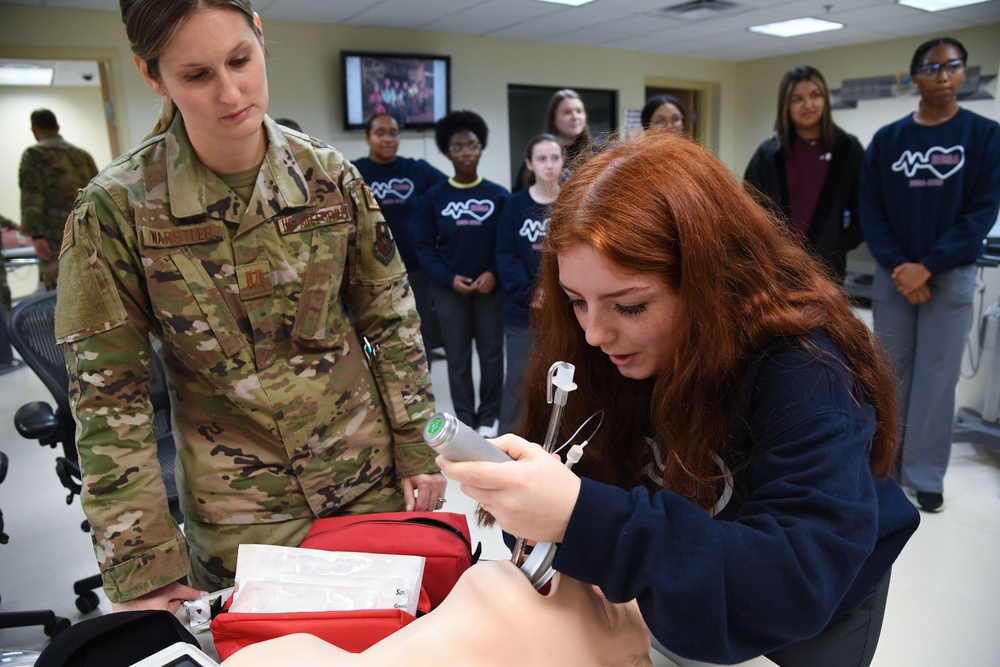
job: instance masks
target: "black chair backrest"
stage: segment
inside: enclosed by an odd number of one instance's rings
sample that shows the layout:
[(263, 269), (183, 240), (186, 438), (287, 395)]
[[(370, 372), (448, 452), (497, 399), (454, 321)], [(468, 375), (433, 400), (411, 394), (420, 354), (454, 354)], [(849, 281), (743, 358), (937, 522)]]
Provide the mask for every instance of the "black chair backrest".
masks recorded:
[[(75, 425), (70, 408), (68, 395), (69, 383), (64, 351), (55, 341), (55, 310), (57, 291), (48, 291), (24, 299), (13, 308), (9, 318), (9, 330), (12, 344), (27, 364), (43, 382), (56, 403), (56, 412), (63, 429), (61, 438), (65, 457), (71, 465), (71, 474), (79, 479), (79, 462), (75, 440)], [(174, 483), (176, 447), (172, 432), (169, 391), (165, 372), (159, 356), (151, 350), (150, 377), (150, 399), (154, 410), (153, 429), (158, 444), (157, 455), (173, 513), (178, 517), (176, 488)]]
[(57, 414), (69, 416), (71, 414), (68, 399), (68, 377), (63, 350), (56, 343), (54, 333), (55, 327), (54, 323), (56, 299), (56, 291), (49, 291), (28, 297), (15, 306), (9, 316), (8, 327), (12, 345), (28, 365), (42, 381), (56, 402)]

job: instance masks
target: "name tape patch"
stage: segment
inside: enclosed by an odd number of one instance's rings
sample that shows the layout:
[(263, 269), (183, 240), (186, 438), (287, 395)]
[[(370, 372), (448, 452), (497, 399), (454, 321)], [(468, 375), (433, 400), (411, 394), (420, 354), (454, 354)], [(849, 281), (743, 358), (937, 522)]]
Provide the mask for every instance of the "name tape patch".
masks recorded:
[(225, 233), (224, 222), (220, 220), (210, 220), (194, 224), (162, 229), (143, 226), (141, 230), (144, 246), (158, 248), (167, 248), (221, 241), (225, 239)]
[(313, 228), (331, 224), (349, 221), (351, 216), (345, 203), (336, 206), (279, 217), (275, 219), (275, 223), (282, 234), (301, 232)]

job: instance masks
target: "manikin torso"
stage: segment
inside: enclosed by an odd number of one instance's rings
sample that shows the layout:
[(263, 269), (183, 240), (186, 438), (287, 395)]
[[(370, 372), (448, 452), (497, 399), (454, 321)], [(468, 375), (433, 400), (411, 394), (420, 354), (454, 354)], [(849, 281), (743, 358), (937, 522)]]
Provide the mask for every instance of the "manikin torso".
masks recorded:
[(557, 574), (547, 596), (536, 592), (522, 573), (510, 561), (482, 562), (466, 571), (444, 602), (434, 611), (403, 628), (360, 654), (352, 654), (311, 635), (297, 634), (255, 644), (237, 652), (223, 663), (223, 667), (270, 667), (295, 654), (297, 667), (382, 667), (386, 665), (405, 665), (409, 667), (472, 664), (482, 667), (508, 667), (513, 664), (636, 667), (651, 667), (649, 633), (635, 602), (612, 604), (594, 587)]

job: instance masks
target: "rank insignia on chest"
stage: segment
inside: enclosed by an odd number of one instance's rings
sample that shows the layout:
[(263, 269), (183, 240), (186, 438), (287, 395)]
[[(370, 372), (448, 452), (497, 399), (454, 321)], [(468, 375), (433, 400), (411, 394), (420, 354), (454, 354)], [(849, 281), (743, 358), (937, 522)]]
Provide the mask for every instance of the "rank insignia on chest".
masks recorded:
[(373, 256), (384, 265), (388, 266), (396, 254), (396, 248), (391, 233), (387, 224), (383, 221), (379, 221), (376, 225), (375, 230), (375, 240), (373, 244)]
[(236, 267), (236, 274), (239, 285), (241, 299), (245, 301), (259, 298), (271, 295), (273, 290), (269, 264), (265, 261), (260, 261)]

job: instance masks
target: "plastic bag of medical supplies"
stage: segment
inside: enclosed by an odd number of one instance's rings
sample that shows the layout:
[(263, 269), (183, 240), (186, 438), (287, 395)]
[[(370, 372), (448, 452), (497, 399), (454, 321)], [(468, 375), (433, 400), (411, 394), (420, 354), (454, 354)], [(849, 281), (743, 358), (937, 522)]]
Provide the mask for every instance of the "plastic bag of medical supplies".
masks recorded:
[[(400, 512), (318, 519), (300, 547), (310, 550), (424, 557), (423, 575), (416, 615), (404, 608), (309, 611), (279, 611), (264, 613), (228, 611), (233, 604), (256, 606), (264, 598), (271, 598), (268, 604), (284, 605), (283, 592), (262, 592), (256, 583), (249, 588), (250, 596), (241, 601), (237, 594), (227, 604), (227, 609), (212, 621), (211, 628), (220, 658), (224, 659), (241, 648), (264, 640), (301, 632), (314, 635), (347, 651), (360, 653), (441, 603), (461, 575), (479, 556), (472, 553), (468, 524), (465, 515), (440, 512)], [(363, 593), (342, 581), (329, 584), (325, 592), (312, 591), (306, 593), (313, 601), (350, 598), (353, 605), (376, 596), (370, 587)], [(289, 593), (302, 582), (297, 572), (283, 586)], [(359, 588), (363, 588), (373, 583), (358, 581)], [(363, 573), (358, 579), (371, 579)], [(387, 592), (403, 591), (405, 586)], [(392, 604), (402, 606), (398, 598)]]

